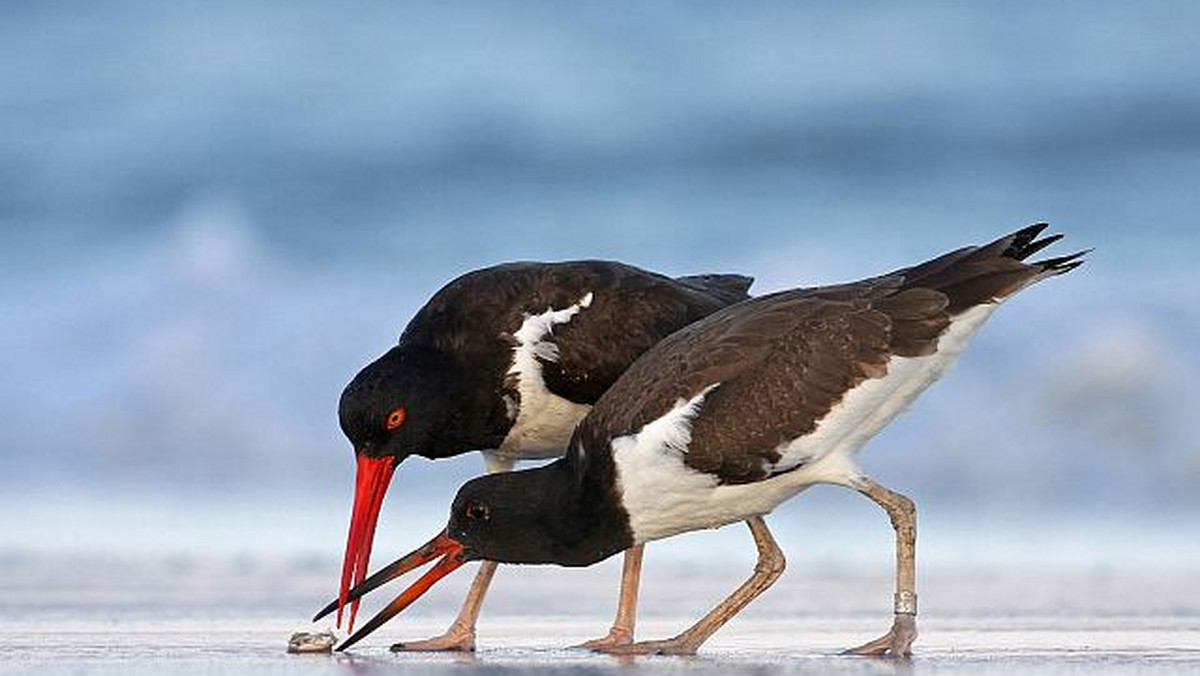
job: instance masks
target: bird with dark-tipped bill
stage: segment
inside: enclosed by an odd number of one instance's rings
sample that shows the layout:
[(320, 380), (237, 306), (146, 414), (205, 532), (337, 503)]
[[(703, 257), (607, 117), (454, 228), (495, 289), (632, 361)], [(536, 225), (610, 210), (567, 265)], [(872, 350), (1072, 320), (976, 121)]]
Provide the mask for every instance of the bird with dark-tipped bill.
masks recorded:
[(916, 637), (915, 510), (911, 500), (876, 483), (859, 469), (854, 458), (865, 443), (952, 366), (976, 332), (999, 305), (1030, 284), (1077, 269), (1085, 252), (1026, 263), (1030, 256), (1061, 238), (1061, 234), (1038, 239), (1046, 226), (1039, 223), (982, 246), (964, 248), (914, 266), (855, 283), (774, 293), (730, 306), (676, 332), (642, 355), (607, 391), (574, 432), (564, 458), (543, 467), (473, 479), (458, 491), (446, 529), (424, 546), (381, 571), (373, 586), (437, 559), (433, 567), (338, 648), (343, 651), (417, 599), (439, 579), (469, 560), (586, 567), (627, 549), (676, 534), (746, 521), (759, 555), (751, 578), (693, 625), (672, 638), (605, 647), (612, 653), (690, 654), (779, 577), (785, 561), (763, 518), (776, 507), (814, 483), (851, 487), (880, 505), (889, 515), (896, 534), (896, 581), (893, 626), (885, 635), (847, 652), (869, 655), (907, 656)]
[[(364, 585), (377, 521), (395, 466), (411, 455), (440, 459), (482, 449), (489, 472), (508, 471), (520, 459), (556, 457), (562, 453), (575, 427), (591, 407), (637, 357), (667, 335), (730, 304), (746, 299), (752, 279), (738, 275), (701, 275), (671, 278), (616, 262), (578, 261), (557, 263), (508, 263), (464, 274), (438, 291), (411, 320), (395, 347), (361, 370), (344, 390), (339, 405), (339, 421), (357, 456), (356, 488), (339, 594), (315, 619), (336, 611), (340, 627), (345, 605), (350, 604), (349, 623), (352, 632), (359, 597), (348, 594), (352, 585)], [(457, 619), (444, 634), (430, 639), (393, 645), (396, 651), (474, 650), (476, 620), (497, 564), (484, 561)], [(642, 549), (635, 547), (627, 554), (616, 620), (608, 635), (585, 644), (591, 647), (608, 647), (632, 641)]]

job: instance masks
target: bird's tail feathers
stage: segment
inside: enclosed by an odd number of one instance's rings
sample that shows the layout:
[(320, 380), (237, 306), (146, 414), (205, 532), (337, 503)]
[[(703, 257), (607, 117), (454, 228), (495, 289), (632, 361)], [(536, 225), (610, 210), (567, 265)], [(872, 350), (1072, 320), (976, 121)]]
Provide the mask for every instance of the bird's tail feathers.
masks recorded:
[(949, 311), (952, 315), (980, 304), (1004, 300), (1024, 288), (1043, 279), (1067, 273), (1083, 264), (1090, 249), (1067, 255), (1031, 262), (1025, 262), (1029, 257), (1064, 238), (1061, 233), (1038, 238), (1049, 225), (1045, 223), (1036, 223), (982, 246), (960, 249), (902, 272), (905, 288), (922, 287), (939, 291), (949, 298)]

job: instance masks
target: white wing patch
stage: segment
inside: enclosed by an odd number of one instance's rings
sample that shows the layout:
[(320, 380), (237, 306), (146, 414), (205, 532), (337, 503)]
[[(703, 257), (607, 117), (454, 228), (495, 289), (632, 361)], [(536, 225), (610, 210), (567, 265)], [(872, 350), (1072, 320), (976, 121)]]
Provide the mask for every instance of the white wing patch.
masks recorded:
[(539, 314), (526, 314), (523, 323), (513, 335), (517, 342), (508, 374), (516, 378), (520, 399), (515, 411), (515, 419), (512, 429), (496, 451), (501, 456), (514, 459), (555, 457), (564, 453), (572, 432), (589, 410), (589, 406), (571, 402), (552, 393), (546, 388), (542, 375), (542, 361), (557, 361), (559, 354), (558, 346), (550, 340), (555, 325), (564, 324), (591, 305), (594, 296), (589, 292), (576, 303), (559, 311), (550, 308)]
[(671, 410), (659, 418), (647, 424), (635, 434), (614, 439), (612, 445), (615, 454), (619, 445), (624, 446), (634, 444), (647, 452), (655, 451), (678, 457), (686, 452), (691, 439), (691, 422), (697, 413), (704, 399), (719, 383), (708, 386), (690, 400), (679, 399)]
[(559, 354), (557, 346), (546, 338), (552, 334), (554, 325), (568, 322), (583, 309), (589, 308), (594, 296), (590, 291), (577, 303), (561, 310), (548, 309), (543, 313), (535, 315), (527, 313), (521, 327), (513, 334), (519, 345), (514, 349), (514, 362), (508, 373), (522, 375), (526, 373), (536, 373), (540, 380), (541, 366), (538, 360), (557, 361)]

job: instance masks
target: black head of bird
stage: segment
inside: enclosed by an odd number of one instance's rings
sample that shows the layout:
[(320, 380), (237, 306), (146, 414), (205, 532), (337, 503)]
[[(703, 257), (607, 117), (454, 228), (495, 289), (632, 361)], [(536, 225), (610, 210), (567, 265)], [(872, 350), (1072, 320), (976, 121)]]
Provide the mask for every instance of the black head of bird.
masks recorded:
[(479, 477), (468, 482), (456, 494), (445, 534), (463, 547), (465, 558), (520, 564), (555, 564), (567, 566), (589, 566), (631, 546), (633, 538), (623, 526), (625, 519), (611, 519), (607, 513), (615, 507), (609, 502), (589, 500), (580, 488), (579, 477), (573, 475), (577, 470), (570, 461), (561, 461), (541, 468)]
[(449, 358), (429, 350), (413, 350), (397, 346), (363, 368), (345, 388), (340, 399), (338, 412), (341, 429), (358, 455), (375, 459), (392, 458), (396, 464), (413, 455), (440, 457), (447, 455), (453, 440), (453, 430), (447, 429), (455, 416), (459, 397), (459, 379), (454, 376), (455, 367)]
[[(412, 454), (430, 458), (446, 457), (487, 446), (503, 436), (507, 424), (500, 399), (499, 389), (475, 387), (475, 378), (465, 376), (453, 358), (434, 350), (398, 345), (362, 369), (343, 391), (339, 404), (339, 423), (358, 460), (353, 511), (343, 566), (338, 605), (338, 626), (349, 588), (365, 579), (378, 515), (395, 467)], [(351, 607), (351, 626), (358, 602)]]
[(506, 563), (590, 566), (630, 547), (633, 543), (627, 520), (610, 514), (620, 504), (595, 498), (587, 487), (595, 482), (583, 482), (585, 468), (569, 457), (548, 465), (517, 472), (486, 475), (469, 481), (457, 492), (446, 528), (421, 547), (384, 568), (350, 590), (348, 597), (356, 603), (363, 595), (437, 558), (438, 562), (342, 644), (338, 650), (347, 649), (413, 603), (441, 579), (469, 561), (484, 560)]

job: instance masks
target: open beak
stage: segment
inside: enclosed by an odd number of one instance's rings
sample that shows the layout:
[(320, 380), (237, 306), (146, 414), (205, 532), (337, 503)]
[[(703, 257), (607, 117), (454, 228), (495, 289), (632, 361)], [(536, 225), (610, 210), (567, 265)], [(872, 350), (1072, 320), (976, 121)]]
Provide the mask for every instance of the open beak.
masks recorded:
[(347, 598), (351, 599), (356, 607), (362, 596), (388, 582), (439, 557), (443, 557), (420, 578), (338, 647), (337, 651), (342, 651), (356, 643), (417, 600), (439, 580), (466, 563), (463, 545), (443, 531), (421, 547), (382, 569), (351, 590), (344, 591), (338, 600), (330, 603), (314, 617), (314, 622), (345, 604)]
[[(359, 452), (357, 460), (356, 487), (351, 520), (343, 565), (338, 598), (336, 602), (337, 626), (341, 627), (344, 606), (348, 602), (350, 586), (360, 584), (366, 576), (375, 531), (381, 506), (395, 467), (395, 458), (390, 456), (374, 458)], [(359, 604), (357, 596), (351, 605), (348, 630), (352, 631)]]

